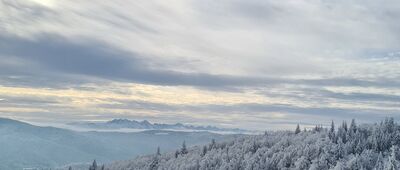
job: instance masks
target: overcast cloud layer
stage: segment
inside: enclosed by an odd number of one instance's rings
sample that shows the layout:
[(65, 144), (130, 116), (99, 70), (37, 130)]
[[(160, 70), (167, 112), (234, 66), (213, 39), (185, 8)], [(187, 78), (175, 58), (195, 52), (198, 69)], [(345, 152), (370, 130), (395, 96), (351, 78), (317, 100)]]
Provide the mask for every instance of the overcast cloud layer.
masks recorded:
[(393, 0), (378, 1), (368, 0), (345, 0), (341, 1), (311, 0), (291, 0), (287, 1), (253, 0), (190, 1), (186, 0), (161, 1), (135, 1), (117, 0), (113, 1), (1, 0), (0, 5), (0, 116), (35, 122), (66, 122), (78, 120), (105, 120), (116, 118), (146, 119), (155, 122), (203, 124), (254, 129), (270, 129), (290, 128), (298, 123), (309, 126), (319, 123), (355, 118), (362, 122), (373, 122), (388, 116), (400, 118), (400, 21), (400, 2)]

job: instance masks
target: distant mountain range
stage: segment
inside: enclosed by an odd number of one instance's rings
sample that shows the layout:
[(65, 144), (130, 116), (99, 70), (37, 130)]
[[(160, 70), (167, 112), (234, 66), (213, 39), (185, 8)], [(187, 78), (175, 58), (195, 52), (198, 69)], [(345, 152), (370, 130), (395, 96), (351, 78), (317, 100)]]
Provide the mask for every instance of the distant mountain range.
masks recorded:
[(92, 129), (108, 129), (106, 130), (115, 129), (143, 129), (150, 130), (148, 129), (157, 130), (179, 130), (186, 131), (184, 130), (197, 131), (202, 131), (221, 132), (244, 133), (249, 132), (246, 130), (235, 128), (234, 129), (228, 128), (220, 128), (213, 126), (201, 126), (185, 125), (181, 123), (172, 124), (168, 124), (150, 123), (150, 122), (146, 120), (140, 121), (124, 119), (112, 119), (114, 120), (103, 122), (78, 122), (68, 123), (68, 125), (70, 125), (83, 128)]

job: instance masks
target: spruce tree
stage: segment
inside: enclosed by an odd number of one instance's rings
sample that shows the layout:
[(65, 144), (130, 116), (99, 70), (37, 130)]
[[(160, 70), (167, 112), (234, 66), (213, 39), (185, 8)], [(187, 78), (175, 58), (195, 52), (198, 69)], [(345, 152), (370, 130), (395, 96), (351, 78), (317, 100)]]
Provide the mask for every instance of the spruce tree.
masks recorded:
[(380, 152), (376, 161), (374, 168), (374, 170), (384, 170), (384, 163), (382, 153)]
[(335, 128), (334, 121), (332, 119), (331, 125), (330, 132), (335, 132)]
[(179, 151), (177, 149), (175, 153), (175, 158), (178, 158), (179, 154)]
[(342, 126), (346, 133), (348, 131), (347, 122), (345, 121), (343, 121)]
[(187, 154), (188, 152), (185, 141), (184, 140), (182, 146), (181, 150), (181, 154)]
[(350, 130), (350, 133), (355, 133), (357, 129), (356, 122), (355, 124), (355, 119), (352, 119), (349, 130)]
[(208, 149), (210, 150), (216, 147), (216, 143), (215, 139), (212, 139), (210, 145)]
[(207, 146), (203, 146), (203, 148), (201, 156), (204, 156), (207, 152)]
[(399, 148), (396, 146), (392, 146), (391, 148), (391, 152), (389, 156), (387, 164), (385, 168), (389, 170), (398, 170), (400, 167), (400, 163), (397, 157), (398, 151), (399, 153)]
[(92, 164), (89, 168), (89, 170), (97, 170), (97, 163), (95, 159)]
[(161, 147), (157, 147), (157, 153), (156, 154), (157, 156), (161, 155), (160, 148)]
[(329, 131), (328, 135), (331, 141), (333, 141), (333, 143), (337, 143), (335, 132), (335, 126), (333, 121), (332, 119), (331, 126), (331, 127)]
[(297, 126), (295, 130), (295, 134), (297, 134), (301, 132), (299, 124), (297, 124)]

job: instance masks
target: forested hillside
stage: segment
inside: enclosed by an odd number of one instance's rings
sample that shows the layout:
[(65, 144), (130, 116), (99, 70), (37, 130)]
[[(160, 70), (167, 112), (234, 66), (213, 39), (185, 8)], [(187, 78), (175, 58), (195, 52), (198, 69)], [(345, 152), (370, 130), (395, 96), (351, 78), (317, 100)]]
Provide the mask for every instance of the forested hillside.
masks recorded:
[(92, 161), (95, 159), (101, 163), (124, 159), (130, 159), (140, 155), (152, 153), (153, 149), (159, 146), (165, 150), (171, 151), (180, 146), (181, 142), (185, 140), (192, 145), (197, 145), (207, 143), (212, 139), (225, 140), (230, 140), (236, 135), (223, 135), (204, 132), (182, 132), (174, 131), (152, 130), (132, 133), (112, 132), (80, 132), (51, 127), (41, 127), (10, 119), (0, 118), (0, 170), (42, 169), (47, 169), (65, 165), (71, 165), (80, 164)]
[(120, 170), (134, 169), (167, 170), (177, 170), (181, 169), (198, 170), (227, 169), (231, 170), (286, 169), (309, 169), (316, 170), (333, 169), (337, 170), (358, 169), (375, 169), (379, 170), (384, 169), (394, 170), (400, 168), (400, 126), (391, 118), (375, 124), (359, 125), (353, 119), (349, 125), (345, 122), (341, 123), (337, 129), (333, 121), (331, 127), (325, 128), (321, 126), (317, 126), (313, 129), (301, 131), (299, 126), (293, 131), (267, 132), (263, 135), (248, 136), (240, 137), (228, 142), (215, 142), (214, 140), (207, 145), (188, 148), (184, 145), (180, 149), (175, 152), (162, 154), (158, 152), (153, 155), (138, 157), (137, 159), (117, 162), (106, 166), (105, 169)]

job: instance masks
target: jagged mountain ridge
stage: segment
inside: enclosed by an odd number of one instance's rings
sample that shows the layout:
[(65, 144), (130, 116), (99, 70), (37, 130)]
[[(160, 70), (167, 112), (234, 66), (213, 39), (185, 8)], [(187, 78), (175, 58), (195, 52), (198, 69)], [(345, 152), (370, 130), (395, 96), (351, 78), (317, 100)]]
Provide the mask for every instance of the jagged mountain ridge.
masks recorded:
[(213, 126), (199, 126), (187, 125), (180, 123), (173, 124), (155, 123), (150, 123), (150, 122), (146, 120), (140, 121), (125, 119), (114, 119), (109, 121), (103, 122), (72, 122), (67, 125), (71, 125), (84, 128), (95, 129), (121, 129), (125, 128), (130, 129), (145, 129), (168, 130), (184, 130), (207, 131), (226, 131), (238, 133), (244, 133), (249, 131), (245, 130), (236, 128), (229, 129), (231, 128), (220, 128)]

